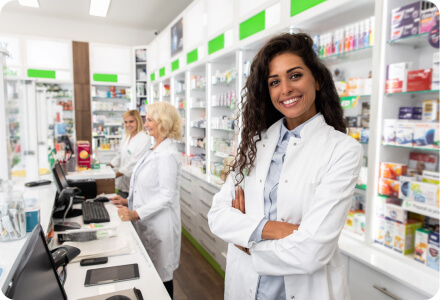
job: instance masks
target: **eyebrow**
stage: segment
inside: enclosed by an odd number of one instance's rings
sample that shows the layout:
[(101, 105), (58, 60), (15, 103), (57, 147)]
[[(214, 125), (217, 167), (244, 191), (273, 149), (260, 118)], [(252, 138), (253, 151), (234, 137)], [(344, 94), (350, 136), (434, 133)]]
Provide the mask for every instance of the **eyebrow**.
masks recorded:
[[(287, 70), (286, 73), (287, 74), (295, 70), (296, 69), (302, 69), (301, 67), (297, 66), (298, 67), (294, 67)], [(274, 74), (269, 76), (268, 75), (268, 80), (269, 78), (278, 77), (278, 74)]]

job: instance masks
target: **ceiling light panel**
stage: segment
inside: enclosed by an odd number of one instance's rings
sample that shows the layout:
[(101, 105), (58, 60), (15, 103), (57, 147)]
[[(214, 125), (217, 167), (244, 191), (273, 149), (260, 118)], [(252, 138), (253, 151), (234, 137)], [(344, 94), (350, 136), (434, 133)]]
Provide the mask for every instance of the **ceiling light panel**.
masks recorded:
[(18, 0), (18, 1), (21, 6), (25, 6), (30, 7), (39, 8), (39, 5), (38, 0)]
[(110, 0), (91, 0), (90, 5), (90, 9), (89, 14), (93, 16), (106, 17), (108, 10), (110, 2)]

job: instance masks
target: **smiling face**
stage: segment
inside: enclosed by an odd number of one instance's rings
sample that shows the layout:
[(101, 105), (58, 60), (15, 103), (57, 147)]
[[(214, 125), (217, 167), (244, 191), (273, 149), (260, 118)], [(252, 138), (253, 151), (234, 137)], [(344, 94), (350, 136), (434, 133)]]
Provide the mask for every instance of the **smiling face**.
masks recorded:
[(137, 123), (136, 119), (132, 116), (128, 116), (124, 118), (124, 124), (126, 131), (130, 134), (136, 133), (137, 131)]
[(308, 67), (304, 63), (300, 56), (290, 53), (283, 53), (274, 57), (269, 64), (269, 68), (268, 87), (271, 100), (275, 108), (283, 114), (286, 118), (287, 128), (291, 130), (313, 117), (317, 112), (315, 104), (316, 92), (320, 88)]
[(154, 137), (155, 141), (158, 141), (160, 137), (158, 122), (153, 119), (147, 113), (146, 118), (146, 120), (144, 124), (144, 126), (148, 132), (150, 136)]

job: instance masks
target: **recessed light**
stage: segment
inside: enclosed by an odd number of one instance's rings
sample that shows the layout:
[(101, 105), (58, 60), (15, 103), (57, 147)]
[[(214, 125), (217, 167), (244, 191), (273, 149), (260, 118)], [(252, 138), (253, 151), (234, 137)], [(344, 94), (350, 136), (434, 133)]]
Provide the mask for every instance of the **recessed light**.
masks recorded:
[(110, 0), (91, 0), (90, 5), (90, 9), (89, 14), (94, 16), (105, 17), (106, 17), (108, 10), (110, 2)]
[(18, 0), (18, 1), (21, 6), (25, 6), (30, 7), (39, 8), (39, 5), (38, 0)]

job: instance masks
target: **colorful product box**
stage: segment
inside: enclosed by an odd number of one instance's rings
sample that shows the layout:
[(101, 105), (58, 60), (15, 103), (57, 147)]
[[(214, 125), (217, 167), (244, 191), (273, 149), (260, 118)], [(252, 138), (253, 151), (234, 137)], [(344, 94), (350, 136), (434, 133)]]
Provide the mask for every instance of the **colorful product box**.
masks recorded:
[(401, 146), (411, 146), (413, 145), (414, 125), (416, 124), (409, 122), (397, 122), (396, 125), (396, 133), (395, 144)]
[(432, 69), (419, 69), (421, 70), (416, 70), (408, 71), (407, 80), (407, 92), (418, 91), (422, 91), (431, 90), (432, 76)]
[(381, 217), (379, 217), (375, 220), (377, 220), (377, 226), (375, 229), (374, 241), (377, 243), (382, 244), (384, 244), (385, 225), (385, 219)]
[(400, 107), (399, 110), (399, 119), (404, 120), (404, 119), (409, 120), (420, 120), (422, 116), (422, 107)]
[(435, 130), (434, 135), (434, 143), (433, 147), (439, 149), (440, 147), (440, 123), (435, 123), (434, 126)]
[(360, 142), (363, 143), (368, 143), (369, 141), (369, 128), (362, 128), (361, 131), (361, 137)]
[(407, 86), (407, 80), (408, 70), (412, 67), (412, 62), (401, 62), (387, 65), (386, 88), (385, 93), (395, 93), (406, 92)]
[(353, 232), (354, 213), (354, 211), (352, 210), (350, 210), (347, 216), (346, 223), (344, 226), (344, 229), (348, 231)]
[(401, 223), (407, 223), (408, 219), (408, 215), (407, 211), (403, 208), (401, 206), (401, 199), (391, 198), (389, 199), (394, 199), (398, 201), (399, 204), (395, 203), (386, 203), (385, 208), (385, 218), (388, 220), (392, 220)]
[(399, 199), (408, 200), (410, 199), (410, 183), (417, 180), (415, 176), (401, 176), (399, 182), (400, 180), (399, 195)]
[(391, 40), (402, 38), (418, 34), (419, 30), (420, 16), (420, 2), (416, 2), (410, 4), (392, 9), (391, 14)]
[(420, 15), (419, 34), (426, 33), (424, 32), (429, 32), (436, 22), (436, 18), (438, 18), (438, 10), (435, 4), (425, 1), (423, 1), (422, 4)]
[(397, 252), (401, 253), (405, 255), (414, 252), (414, 245), (415, 233), (417, 229), (422, 227), (422, 222), (415, 220), (408, 220), (407, 224), (395, 223), (394, 234), (394, 244), (393, 249)]
[(394, 247), (394, 241), (395, 233), (394, 235), (395, 226), (395, 222), (391, 220), (385, 220), (384, 225), (384, 246), (393, 249)]
[(395, 197), (398, 197), (400, 184), (399, 181), (390, 179), (379, 178), (379, 185), (378, 190), (379, 194), (384, 195)]
[(383, 144), (389, 144), (394, 145), (395, 143), (395, 128), (397, 121), (398, 120), (392, 119), (386, 119), (384, 120), (383, 129), (382, 140)]
[(409, 200), (423, 204), (432, 206), (436, 207), (440, 207), (440, 189), (438, 184), (432, 184), (421, 182), (410, 182), (410, 195)]
[(405, 164), (383, 162), (382, 162), (380, 163), (379, 176), (381, 178), (388, 179), (399, 180), (400, 176), (402, 175), (406, 175), (407, 173), (407, 165)]
[(426, 264), (428, 248), (429, 233), (432, 231), (426, 228), (418, 228), (415, 233), (414, 246), (415, 244), (414, 258), (415, 260), (424, 264)]
[(422, 121), (431, 122), (437, 122), (439, 119), (439, 101), (438, 99), (436, 100), (424, 100), (423, 103), (422, 117)]
[(362, 128), (360, 127), (349, 127), (348, 134), (350, 136), (356, 140), (359, 141), (361, 141), (361, 134)]
[(429, 237), (428, 243), (427, 262), (427, 266), (435, 270), (439, 271), (439, 233), (437, 232), (430, 232)]
[(422, 182), (432, 184), (440, 184), (440, 173), (438, 172), (426, 170), (424, 170), (422, 174)]
[(413, 144), (414, 147), (429, 148), (433, 148), (434, 146), (435, 128), (435, 124), (429, 123), (416, 123), (414, 127), (414, 131)]
[(359, 235), (362, 236), (365, 234), (365, 214), (363, 213), (356, 213), (354, 214), (353, 223), (353, 229), (354, 233)]
[(81, 169), (89, 169), (90, 167), (90, 157), (91, 153), (90, 144), (88, 141), (77, 141), (77, 152), (76, 152), (78, 156), (77, 161), (78, 159), (78, 168)]
[(422, 175), (424, 169), (425, 170), (436, 171), (438, 166), (438, 155), (434, 154), (411, 152), (408, 164), (408, 168), (411, 169), (417, 170), (417, 174)]

